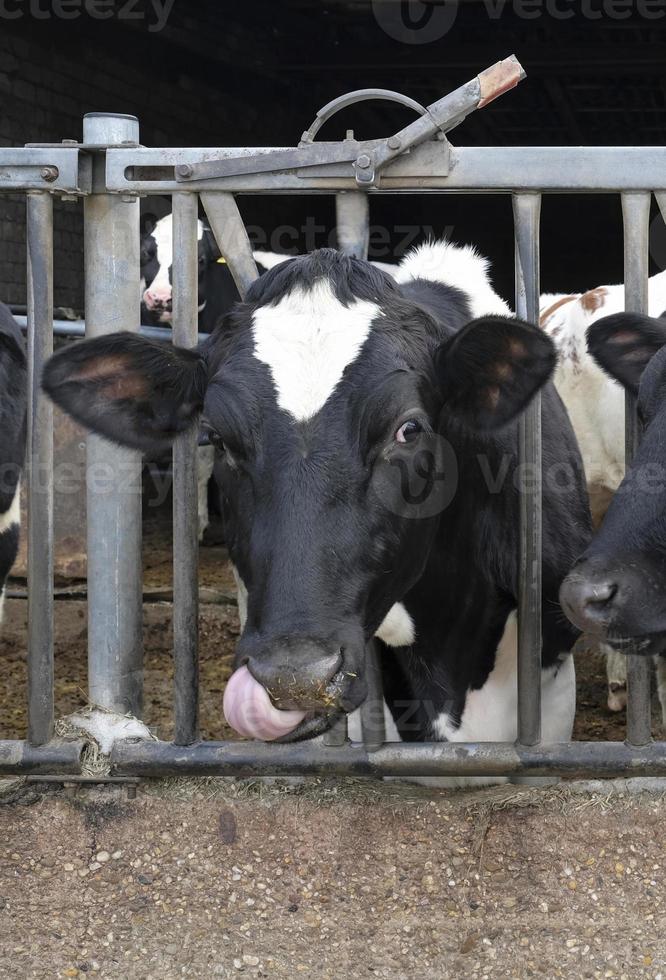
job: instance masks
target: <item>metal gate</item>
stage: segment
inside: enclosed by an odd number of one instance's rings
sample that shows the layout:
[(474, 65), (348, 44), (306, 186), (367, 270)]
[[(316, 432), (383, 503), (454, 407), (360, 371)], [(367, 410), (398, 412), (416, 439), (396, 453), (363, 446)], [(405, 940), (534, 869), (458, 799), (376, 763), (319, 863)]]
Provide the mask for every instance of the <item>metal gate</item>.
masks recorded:
[[(339, 245), (350, 253), (367, 254), (369, 199), (376, 195), (402, 193), (504, 193), (512, 195), (515, 235), (516, 315), (537, 323), (539, 314), (539, 220), (542, 193), (619, 193), (623, 209), (626, 309), (647, 311), (648, 227), (652, 191), (666, 216), (666, 147), (551, 147), (453, 148), (444, 135), (470, 113), (514, 86), (524, 75), (515, 59), (506, 59), (426, 109), (397, 94), (374, 89), (348, 95), (323, 108), (297, 148), (152, 149), (139, 146), (139, 126), (135, 117), (94, 113), (83, 118), (83, 143), (37, 144), (18, 149), (0, 148), (0, 191), (27, 194), (29, 396), (28, 427), (28, 676), (29, 728), (27, 741), (0, 741), (0, 773), (78, 774), (84, 743), (54, 738), (53, 627), (53, 422), (51, 405), (39, 389), (39, 377), (53, 346), (53, 195), (83, 199), (87, 336), (139, 328), (139, 194), (171, 194), (173, 201), (173, 342), (186, 347), (197, 343), (197, 224), (199, 200), (242, 295), (257, 272), (235, 198), (239, 194), (336, 194)], [(109, 761), (112, 776), (183, 774), (242, 775), (334, 772), (361, 775), (665, 775), (666, 743), (650, 739), (650, 660), (630, 657), (627, 741), (545, 744), (540, 741), (541, 571), (541, 493), (522, 494), (518, 658), (518, 739), (516, 743), (384, 743), (377, 708), (381, 698), (378, 666), (370, 651), (371, 694), (363, 709), (364, 743), (349, 743), (343, 724), (321, 738), (300, 744), (198, 741), (196, 432), (179, 437), (173, 451), (174, 643), (174, 741), (116, 740)], [(88, 492), (89, 700), (110, 711), (142, 717), (141, 458), (92, 434), (87, 439), (87, 465), (110, 464), (119, 481), (109, 493)], [(414, 108), (418, 120), (387, 140), (314, 142), (318, 129), (337, 109), (367, 97), (389, 98)], [(541, 406), (537, 396), (520, 424), (520, 463), (541, 474)], [(627, 405), (627, 456), (635, 444), (634, 406)]]

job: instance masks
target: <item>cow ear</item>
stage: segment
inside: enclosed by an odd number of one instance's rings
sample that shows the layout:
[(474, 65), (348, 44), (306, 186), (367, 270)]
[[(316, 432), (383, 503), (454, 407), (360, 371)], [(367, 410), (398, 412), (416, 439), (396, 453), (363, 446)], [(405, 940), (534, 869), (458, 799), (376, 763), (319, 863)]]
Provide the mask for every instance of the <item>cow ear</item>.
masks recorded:
[(524, 321), (508, 317), (489, 316), (472, 321), (438, 350), (437, 366), (446, 408), (473, 430), (492, 430), (504, 426), (521, 413), (535, 394), (551, 377), (557, 357), (553, 343), (545, 333)]
[(121, 445), (151, 453), (161, 452), (169, 447), (176, 436), (194, 424), (202, 408), (206, 374), (204, 359), (199, 352), (165, 345), (130, 333), (119, 333), (73, 344), (60, 350), (45, 365), (42, 381), (43, 388), (57, 405), (87, 428)]
[(666, 344), (666, 321), (662, 318), (657, 318), (635, 313), (618, 313), (598, 320), (590, 326), (587, 332), (587, 343), (589, 352), (603, 370), (632, 393), (637, 394), (642, 374), (648, 363), (657, 351)]

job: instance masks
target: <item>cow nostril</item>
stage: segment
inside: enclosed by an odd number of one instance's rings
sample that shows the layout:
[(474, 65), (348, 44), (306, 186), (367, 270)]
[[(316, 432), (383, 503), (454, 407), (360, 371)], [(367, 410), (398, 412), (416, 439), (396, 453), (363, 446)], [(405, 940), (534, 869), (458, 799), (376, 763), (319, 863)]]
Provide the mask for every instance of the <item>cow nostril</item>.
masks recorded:
[(604, 582), (600, 583), (596, 582), (590, 584), (590, 591), (584, 598), (584, 602), (588, 605), (593, 607), (598, 606), (604, 606), (612, 602), (616, 595), (618, 590), (617, 584), (613, 582)]
[(618, 584), (611, 580), (588, 579), (579, 575), (573, 574), (564, 581), (561, 589), (560, 596), (563, 608), (569, 619), (582, 630), (590, 632), (602, 632), (607, 628), (613, 613), (613, 608), (619, 589)]

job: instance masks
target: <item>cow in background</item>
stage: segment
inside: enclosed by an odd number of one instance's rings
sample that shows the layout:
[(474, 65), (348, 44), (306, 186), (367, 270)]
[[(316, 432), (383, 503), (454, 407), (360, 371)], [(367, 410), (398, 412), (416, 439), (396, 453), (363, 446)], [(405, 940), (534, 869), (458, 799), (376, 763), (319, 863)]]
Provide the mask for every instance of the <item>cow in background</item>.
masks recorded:
[[(172, 215), (168, 214), (155, 223), (147, 219), (143, 228), (140, 247), (141, 298), (142, 323), (149, 325), (172, 325), (172, 308), (173, 223)], [(201, 332), (211, 332), (220, 318), (227, 314), (231, 308), (240, 298), (229, 268), (221, 254), (212, 232), (200, 219), (197, 224), (198, 232), (198, 296), (199, 328)]]
[(662, 712), (666, 712), (666, 662), (666, 489), (666, 318), (630, 313), (617, 313), (596, 321), (588, 330), (589, 351), (597, 364), (612, 378), (638, 399), (638, 412), (643, 428), (641, 443), (608, 510), (600, 530), (565, 580), (561, 590), (562, 607), (571, 621), (612, 648), (618, 658), (626, 662), (626, 654), (652, 655), (656, 659)]
[[(625, 468), (624, 436), (625, 420), (625, 396), (623, 388), (601, 368), (587, 348), (587, 332), (594, 323), (604, 317), (624, 311), (624, 284), (597, 287), (581, 294), (544, 294), (540, 301), (540, 325), (557, 345), (559, 357), (554, 377), (555, 384), (570, 416), (583, 458), (593, 520), (597, 527), (601, 524), (612, 497), (623, 479)], [(616, 650), (602, 645), (606, 658), (608, 694), (607, 702), (611, 712), (625, 709), (627, 697), (626, 658)], [(648, 286), (648, 313), (657, 318), (666, 310), (666, 271), (650, 278)], [(666, 665), (660, 659), (657, 663), (658, 686), (664, 721), (666, 727)]]
[(0, 303), (0, 618), (1, 622), (6, 578), (16, 558), (18, 547), (20, 515), (20, 479), (24, 462), (26, 438), (27, 384), (27, 365), (24, 342), (18, 325), (5, 305)]

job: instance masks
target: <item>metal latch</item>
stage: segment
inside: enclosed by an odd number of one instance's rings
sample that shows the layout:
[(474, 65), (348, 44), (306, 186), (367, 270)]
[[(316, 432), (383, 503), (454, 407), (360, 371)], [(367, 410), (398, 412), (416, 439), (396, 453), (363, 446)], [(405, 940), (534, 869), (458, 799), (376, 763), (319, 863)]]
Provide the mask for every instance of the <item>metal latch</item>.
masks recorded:
[[(182, 183), (218, 178), (292, 170), (297, 171), (334, 164), (349, 163), (351, 173), (360, 189), (375, 186), (382, 170), (398, 156), (432, 138), (442, 140), (444, 152), (448, 153), (450, 146), (445, 134), (457, 126), (473, 111), (483, 107), (518, 84), (525, 76), (525, 71), (513, 55), (490, 67), (465, 84), (427, 107), (391, 90), (367, 89), (351, 92), (329, 103), (318, 112), (314, 122), (304, 134), (297, 148), (191, 164), (182, 164), (175, 167), (176, 180)], [(335, 143), (315, 143), (314, 137), (325, 122), (342, 109), (357, 102), (375, 98), (398, 102), (417, 111), (419, 118), (389, 138), (369, 141), (350, 139)]]

